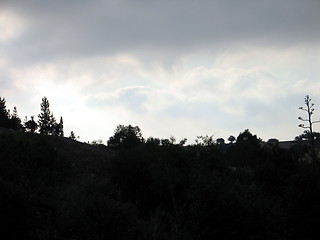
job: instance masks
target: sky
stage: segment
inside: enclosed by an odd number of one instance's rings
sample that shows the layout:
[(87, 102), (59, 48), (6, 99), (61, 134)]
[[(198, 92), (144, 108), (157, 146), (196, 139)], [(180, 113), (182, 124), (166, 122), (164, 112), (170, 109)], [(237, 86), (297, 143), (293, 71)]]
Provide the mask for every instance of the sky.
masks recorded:
[[(20, 118), (39, 115), (42, 96), (46, 96), (50, 103), (50, 108), (56, 118), (63, 117), (66, 137), (72, 131), (84, 142), (102, 139), (105, 144), (118, 124), (139, 126), (145, 138), (151, 137), (168, 138), (172, 135), (178, 140), (186, 137), (191, 144), (199, 135), (207, 135), (226, 139), (231, 135), (237, 136), (246, 129), (264, 140), (275, 138), (282, 140), (291, 140), (303, 132), (298, 127), (298, 117), (305, 115), (298, 108), (304, 105), (304, 98), (308, 93), (315, 105), (314, 119), (319, 120), (320, 114), (320, 0), (156, 0), (54, 0), (0, 0), (0, 96), (5, 98), (9, 109), (16, 105)], [(315, 126), (315, 131), (320, 131), (320, 126)]]

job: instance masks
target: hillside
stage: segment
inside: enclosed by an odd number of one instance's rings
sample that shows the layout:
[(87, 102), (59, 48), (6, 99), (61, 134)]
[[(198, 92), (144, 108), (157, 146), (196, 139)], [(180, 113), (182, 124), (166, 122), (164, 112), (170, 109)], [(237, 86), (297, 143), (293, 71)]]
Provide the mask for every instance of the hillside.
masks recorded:
[[(28, 154), (32, 148), (38, 148), (38, 143), (40, 142), (50, 148), (52, 148), (57, 155), (72, 167), (73, 171), (80, 175), (89, 175), (93, 177), (103, 169), (116, 155), (116, 151), (106, 147), (105, 145), (93, 145), (77, 141), (64, 137), (42, 135), (34, 133), (28, 133), (2, 128), (0, 128), (0, 139), (3, 146), (11, 146), (12, 149), (21, 150), (20, 155)], [(36, 157), (46, 157), (45, 152)], [(31, 148), (31, 149), (20, 149), (26, 145)]]
[(158, 240), (257, 239), (318, 239), (318, 217), (320, 213), (320, 169), (318, 164), (311, 164), (307, 161), (300, 161), (308, 152), (305, 148), (284, 149), (275, 144), (262, 147), (258, 138), (247, 131), (239, 135), (235, 143), (226, 145), (215, 143), (210, 141), (194, 145), (185, 146), (168, 141), (159, 142), (155, 139), (140, 141), (140, 135), (121, 131), (119, 135), (115, 134), (113, 144), (117, 151), (102, 145), (92, 145), (75, 141), (68, 138), (27, 133), (0, 128), (0, 239), (97, 240), (103, 239), (126, 240)]
[(57, 228), (67, 235), (69, 230), (63, 227), (69, 225), (64, 222), (73, 223), (72, 217), (78, 218), (77, 213), (87, 204), (91, 204), (89, 191), (96, 191), (106, 185), (109, 177), (107, 171), (111, 160), (115, 158), (116, 152), (103, 145), (91, 145), (72, 140), (68, 138), (27, 133), (1, 128), (0, 129), (0, 213), (1, 217), (0, 224), (0, 238), (5, 239), (56, 239), (55, 234)]

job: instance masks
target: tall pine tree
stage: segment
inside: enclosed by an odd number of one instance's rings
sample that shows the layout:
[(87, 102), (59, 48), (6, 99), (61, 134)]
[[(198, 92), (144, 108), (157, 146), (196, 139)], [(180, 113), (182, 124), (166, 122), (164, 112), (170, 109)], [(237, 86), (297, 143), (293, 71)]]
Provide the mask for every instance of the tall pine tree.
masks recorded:
[(58, 125), (58, 136), (64, 137), (63, 122), (62, 116), (61, 118), (60, 116), (60, 121)]
[(49, 135), (49, 134), (53, 134), (55, 126), (55, 120), (51, 112), (50, 111), (50, 105), (48, 99), (45, 97), (42, 98), (41, 108), (41, 112), (38, 116), (39, 120), (38, 119), (39, 130), (40, 134)]
[(63, 137), (64, 136), (63, 125), (63, 120), (61, 116), (60, 118), (60, 122), (58, 123), (56, 122), (54, 117), (52, 115), (52, 126), (53, 132), (52, 134), (54, 135)]

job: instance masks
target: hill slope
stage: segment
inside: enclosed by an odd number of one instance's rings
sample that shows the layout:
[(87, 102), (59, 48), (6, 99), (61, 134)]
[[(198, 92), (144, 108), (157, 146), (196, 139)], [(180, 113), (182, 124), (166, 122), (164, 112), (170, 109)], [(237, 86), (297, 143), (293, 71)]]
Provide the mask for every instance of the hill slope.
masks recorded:
[(282, 149), (277, 145), (262, 148), (257, 138), (246, 132), (246, 136), (225, 148), (219, 144), (186, 146), (170, 143), (160, 145), (156, 142), (143, 143), (115, 151), (101, 145), (91, 145), (59, 137), (25, 133), (0, 128), (0, 239), (75, 239), (91, 240), (110, 239), (145, 240), (149, 239), (160, 240), (174, 239), (178, 240), (235, 239), (278, 239), (303, 240), (318, 239), (319, 233), (318, 219), (320, 214), (320, 164), (310, 164), (305, 161), (298, 161), (306, 152), (295, 153), (294, 151)]
[[(30, 154), (37, 158), (44, 158), (48, 157), (47, 154), (54, 154), (67, 163), (78, 174), (83, 174), (93, 176), (102, 170), (100, 169), (107, 164), (112, 159), (116, 156), (116, 152), (113, 150), (108, 148), (104, 145), (93, 145), (76, 141), (65, 137), (52, 136), (48, 136), (31, 133), (25, 133), (4, 128), (0, 128), (0, 140), (2, 148), (2, 154), (0, 154), (0, 158), (4, 158), (10, 151), (11, 157), (31, 158)], [(44, 150), (38, 152), (34, 150), (46, 146), (48, 153)], [(8, 152), (3, 152), (5, 148)]]
[[(120, 214), (121, 219), (126, 219), (126, 214), (121, 218), (121, 211), (127, 207), (108, 199), (109, 183), (108, 169), (110, 161), (116, 157), (117, 153), (103, 145), (92, 145), (78, 142), (67, 138), (26, 133), (0, 128), (0, 235), (0, 239), (72, 239), (76, 236), (81, 236), (85, 239), (91, 238), (97, 221), (111, 226), (111, 230), (106, 227), (98, 227), (120, 239), (126, 232), (123, 224), (119, 227), (110, 225), (113, 220)], [(110, 219), (101, 221), (90, 215), (101, 205), (109, 213)], [(95, 240), (100, 238), (96, 235)]]

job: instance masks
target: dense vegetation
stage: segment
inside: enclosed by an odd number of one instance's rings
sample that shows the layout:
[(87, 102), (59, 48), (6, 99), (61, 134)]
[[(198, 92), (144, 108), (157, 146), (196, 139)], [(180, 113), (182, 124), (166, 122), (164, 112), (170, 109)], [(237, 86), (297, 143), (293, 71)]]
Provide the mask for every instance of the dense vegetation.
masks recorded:
[(229, 137), (229, 143), (206, 136), (201, 136), (195, 144), (187, 145), (185, 139), (177, 143), (175, 139), (144, 138), (139, 127), (119, 125), (108, 142), (108, 147), (100, 144), (85, 144), (53, 134), (38, 134), (31, 132), (22, 132), (0, 128), (0, 234), (3, 239), (88, 239), (92, 240), (105, 239), (175, 239), (179, 240), (238, 239), (318, 239), (319, 233), (318, 227), (320, 212), (320, 169), (318, 163), (310, 160), (310, 149), (302, 144), (296, 144), (289, 150), (280, 148), (277, 140), (262, 144), (261, 140), (247, 129), (236, 137)]
[(8, 109), (7, 110), (6, 104), (6, 100), (0, 97), (0, 127), (17, 130), (22, 131), (35, 133), (38, 129), (39, 134), (48, 135), (64, 136), (63, 125), (63, 120), (61, 116), (59, 124), (55, 118), (53, 114), (50, 110), (50, 105), (48, 99), (45, 97), (42, 98), (41, 107), (41, 111), (38, 117), (38, 122), (34, 121), (34, 116), (31, 116), (31, 119), (29, 121), (27, 115), (25, 118), (23, 124), (18, 115), (16, 106), (14, 107), (12, 115)]

